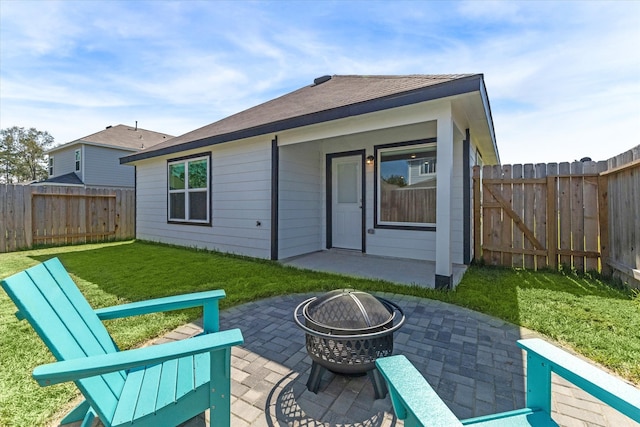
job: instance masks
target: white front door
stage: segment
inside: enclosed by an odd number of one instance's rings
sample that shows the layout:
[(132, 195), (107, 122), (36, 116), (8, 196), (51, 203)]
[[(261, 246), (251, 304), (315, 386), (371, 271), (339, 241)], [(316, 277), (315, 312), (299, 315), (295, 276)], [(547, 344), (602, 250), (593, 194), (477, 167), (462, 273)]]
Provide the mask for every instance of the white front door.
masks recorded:
[(362, 161), (361, 155), (353, 156), (332, 158), (332, 246), (338, 248), (362, 250), (362, 177), (361, 173)]

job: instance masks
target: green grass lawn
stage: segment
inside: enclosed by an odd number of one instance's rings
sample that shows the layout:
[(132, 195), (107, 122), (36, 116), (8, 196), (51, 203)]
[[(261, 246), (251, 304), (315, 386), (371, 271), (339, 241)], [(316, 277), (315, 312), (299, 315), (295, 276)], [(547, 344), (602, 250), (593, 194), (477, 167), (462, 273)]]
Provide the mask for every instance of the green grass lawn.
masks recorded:
[[(607, 367), (636, 384), (640, 384), (640, 299), (631, 297), (631, 293), (614, 289), (599, 279), (552, 272), (534, 272), (492, 268), (470, 267), (455, 292), (442, 292), (370, 280), (349, 278), (288, 268), (272, 262), (142, 242), (120, 242), (114, 243), (42, 249), (0, 255), (0, 279), (55, 256), (59, 257), (94, 308), (163, 296), (221, 288), (225, 289), (228, 297), (221, 302), (222, 308), (276, 295), (326, 290), (349, 287), (367, 291), (383, 291), (408, 294), (440, 300), (473, 309), (537, 331)], [(14, 315), (15, 307), (4, 292), (0, 292), (0, 426), (24, 426), (43, 425), (77, 395), (73, 385), (63, 385), (41, 388), (29, 377), (34, 366), (53, 361), (52, 356), (26, 322), (18, 322)], [(152, 315), (106, 322), (107, 327), (121, 348), (130, 348), (199, 316), (199, 311)]]

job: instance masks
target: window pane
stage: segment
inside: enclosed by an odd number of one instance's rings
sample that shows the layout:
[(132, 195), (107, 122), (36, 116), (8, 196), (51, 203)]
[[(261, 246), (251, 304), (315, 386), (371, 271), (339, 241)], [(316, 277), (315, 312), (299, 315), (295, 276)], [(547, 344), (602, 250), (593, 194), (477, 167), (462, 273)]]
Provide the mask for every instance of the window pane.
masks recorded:
[(207, 188), (207, 159), (197, 160), (198, 161), (189, 162), (188, 166), (189, 178), (189, 188)]
[(436, 146), (430, 147), (414, 147), (391, 151), (381, 152), (379, 174), (380, 201), (380, 220), (386, 222), (415, 223), (435, 223), (436, 205)]
[(171, 193), (169, 198), (170, 202), (170, 208), (169, 206), (170, 213), (169, 215), (170, 219), (185, 219), (185, 193)]
[(338, 176), (338, 203), (358, 203), (357, 186), (357, 163), (347, 163), (345, 164), (338, 164), (338, 168), (337, 172)]
[(198, 220), (207, 221), (207, 193), (199, 191), (197, 192), (189, 192), (189, 220)]
[(179, 163), (177, 164), (173, 164), (169, 166), (169, 190), (185, 189), (185, 163)]

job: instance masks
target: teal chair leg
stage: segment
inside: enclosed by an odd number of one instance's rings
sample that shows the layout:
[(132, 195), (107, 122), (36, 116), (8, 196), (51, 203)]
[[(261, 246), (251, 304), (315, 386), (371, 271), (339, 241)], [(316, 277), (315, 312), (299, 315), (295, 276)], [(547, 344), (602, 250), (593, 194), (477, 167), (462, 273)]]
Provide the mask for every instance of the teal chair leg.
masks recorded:
[(96, 416), (96, 413), (92, 410), (94, 409), (90, 409), (85, 416), (83, 422), (82, 421), (81, 427), (91, 427)]
[(82, 421), (90, 410), (90, 404), (85, 400), (84, 400), (72, 410), (61, 420), (60, 425), (64, 426), (64, 425)]
[(527, 407), (540, 409), (549, 414), (551, 413), (551, 368), (547, 360), (539, 356), (532, 352), (527, 352), (526, 399), (526, 403)]
[(210, 412), (210, 426), (220, 426), (231, 427), (230, 415), (231, 411), (230, 403), (231, 399), (231, 380), (230, 363), (231, 351), (229, 348), (220, 350), (211, 353), (211, 378), (210, 401), (211, 405)]

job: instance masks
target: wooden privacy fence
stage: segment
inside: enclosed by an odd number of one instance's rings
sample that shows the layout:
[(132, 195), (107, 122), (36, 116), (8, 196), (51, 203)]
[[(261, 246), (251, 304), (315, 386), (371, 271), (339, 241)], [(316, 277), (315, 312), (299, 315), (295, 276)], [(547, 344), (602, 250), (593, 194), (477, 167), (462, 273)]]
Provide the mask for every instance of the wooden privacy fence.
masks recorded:
[(131, 189), (95, 189), (87, 188), (19, 185), (8, 185), (0, 184), (0, 252), (9, 252), (38, 245), (56, 245), (84, 243), (108, 240), (134, 238), (135, 234), (134, 223), (135, 192)]
[(381, 193), (381, 218), (383, 221), (429, 223), (436, 223), (436, 188), (407, 188), (409, 187), (391, 189), (383, 187)]
[(581, 271), (602, 271), (602, 259), (608, 257), (608, 228), (599, 226), (607, 223), (607, 180), (599, 174), (607, 169), (607, 162), (574, 162), (564, 163), (486, 166), (481, 169), (474, 166), (474, 241), (476, 258), (480, 255), (486, 264), (535, 269), (548, 267), (557, 268), (561, 265)]
[(613, 269), (613, 274), (633, 286), (640, 289), (640, 144), (632, 149), (608, 160), (607, 165), (607, 170), (601, 174), (607, 180), (609, 213), (608, 218), (609, 255), (605, 262)]

